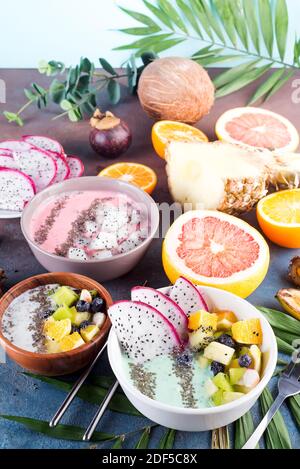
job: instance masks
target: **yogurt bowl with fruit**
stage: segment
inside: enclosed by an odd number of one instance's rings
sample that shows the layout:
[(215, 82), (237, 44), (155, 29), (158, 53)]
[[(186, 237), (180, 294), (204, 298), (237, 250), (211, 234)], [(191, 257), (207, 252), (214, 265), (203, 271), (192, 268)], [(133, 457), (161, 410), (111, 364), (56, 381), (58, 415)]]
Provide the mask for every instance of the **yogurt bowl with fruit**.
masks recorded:
[(49, 271), (58, 271), (75, 272), (95, 278), (100, 281), (109, 280), (125, 274), (135, 266), (146, 252), (157, 230), (159, 222), (159, 212), (154, 200), (146, 193), (134, 185), (118, 180), (100, 177), (86, 177), (78, 179), (65, 181), (40, 193), (28, 204), (23, 212), (21, 223), (23, 233), (29, 245), (39, 262)]
[(125, 393), (138, 410), (153, 421), (170, 428), (186, 431), (202, 431), (214, 429), (231, 423), (247, 412), (253, 405), (271, 378), (275, 369), (277, 360), (277, 346), (274, 334), (269, 324), (258, 310), (248, 302), (228, 292), (208, 287), (196, 287), (184, 278), (179, 278), (173, 287), (156, 290), (145, 287), (134, 287), (131, 292), (131, 301), (116, 302), (108, 311), (113, 327), (109, 335), (108, 353), (111, 366)]
[(87, 365), (95, 356), (107, 336), (110, 326), (107, 309), (112, 302), (110, 295), (100, 284), (86, 277), (75, 274), (54, 273), (35, 276), (21, 282), (7, 292), (0, 300), (0, 342), (9, 356), (23, 367), (37, 373), (48, 375), (59, 375), (71, 373)]

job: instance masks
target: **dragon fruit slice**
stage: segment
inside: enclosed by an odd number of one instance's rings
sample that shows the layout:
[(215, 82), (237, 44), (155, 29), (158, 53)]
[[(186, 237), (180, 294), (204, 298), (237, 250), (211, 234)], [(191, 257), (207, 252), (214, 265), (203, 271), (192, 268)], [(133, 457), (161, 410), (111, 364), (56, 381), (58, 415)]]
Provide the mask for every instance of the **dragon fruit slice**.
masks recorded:
[(37, 192), (40, 191), (54, 182), (57, 172), (57, 165), (55, 160), (50, 154), (40, 150), (33, 148), (31, 150), (22, 152), (14, 152), (14, 158), (20, 170), (25, 173), (33, 179), (35, 183)]
[(30, 177), (20, 171), (16, 169), (12, 169), (0, 167), (0, 209), (7, 210), (18, 211), (18, 212), (22, 211), (26, 204), (34, 197), (36, 190), (34, 183)]
[(196, 287), (190, 281), (183, 277), (179, 277), (171, 290), (170, 297), (173, 301), (179, 305), (188, 316), (194, 312), (201, 310), (209, 311), (208, 306), (204, 298)]
[(67, 161), (70, 168), (70, 172), (69, 176), (70, 180), (72, 178), (81, 177), (83, 174), (85, 169), (83, 164), (81, 160), (79, 158), (69, 155), (71, 156), (67, 156)]
[(7, 140), (5, 141), (1, 141), (0, 144), (0, 149), (3, 150), (14, 152), (27, 151), (31, 150), (33, 147), (29, 142), (14, 140)]
[(60, 155), (61, 157), (65, 158), (65, 155), (64, 150), (61, 144), (57, 141), (51, 138), (45, 136), (35, 135), (26, 135), (22, 137), (23, 141), (27, 142), (32, 145), (33, 145), (38, 148), (49, 152), (52, 154)]
[(68, 258), (74, 260), (80, 260), (84, 261), (87, 260), (87, 256), (84, 250), (80, 248), (72, 247), (68, 249)]
[(18, 169), (17, 165), (13, 157), (8, 155), (0, 154), (0, 165), (1, 167)]
[(172, 352), (174, 348), (183, 346), (176, 330), (167, 318), (154, 308), (141, 302), (129, 301), (119, 301), (109, 308), (108, 313), (119, 340), (121, 347), (127, 355), (137, 363), (142, 363), (155, 357), (168, 354)]
[(53, 182), (54, 183), (62, 182), (63, 181), (69, 178), (70, 172), (70, 168), (67, 161), (60, 155), (51, 152), (51, 156), (55, 159), (57, 166), (57, 173)]
[(134, 287), (131, 291), (131, 298), (133, 301), (137, 301), (145, 303), (157, 309), (162, 315), (168, 319), (177, 331), (179, 336), (184, 343), (187, 337), (188, 320), (186, 315), (182, 309), (171, 299), (162, 293), (152, 288), (146, 287)]

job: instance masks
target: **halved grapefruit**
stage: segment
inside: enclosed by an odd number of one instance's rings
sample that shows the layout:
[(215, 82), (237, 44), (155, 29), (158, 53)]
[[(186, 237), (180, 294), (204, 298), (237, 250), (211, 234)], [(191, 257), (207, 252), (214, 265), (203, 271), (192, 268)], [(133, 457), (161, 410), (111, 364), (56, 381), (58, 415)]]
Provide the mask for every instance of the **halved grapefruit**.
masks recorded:
[(218, 139), (226, 142), (240, 144), (272, 150), (277, 150), (289, 152), (295, 152), (299, 145), (299, 135), (297, 130), (291, 122), (283, 116), (267, 110), (253, 107), (242, 107), (233, 109), (226, 112), (218, 119), (216, 126), (216, 132)]
[(269, 248), (265, 240), (257, 230), (238, 218), (216, 211), (189, 211), (178, 218), (169, 229), (164, 242), (162, 256), (163, 264), (166, 274), (173, 284), (180, 276), (184, 276), (196, 284), (211, 286), (229, 291), (243, 298), (247, 297), (260, 285), (267, 273), (270, 259)]

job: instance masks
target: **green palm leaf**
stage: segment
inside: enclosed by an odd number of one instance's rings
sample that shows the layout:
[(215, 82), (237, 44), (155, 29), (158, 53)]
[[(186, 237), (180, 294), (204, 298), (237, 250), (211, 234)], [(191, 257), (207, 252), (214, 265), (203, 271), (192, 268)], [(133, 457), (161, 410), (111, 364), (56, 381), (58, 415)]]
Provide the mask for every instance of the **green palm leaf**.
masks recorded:
[[(267, 449), (292, 449), (292, 447), (288, 431), (285, 424), (282, 416), (279, 410), (275, 415), (267, 428), (265, 433), (265, 437), (266, 445)], [(265, 388), (260, 398), (260, 402), (263, 415), (265, 415), (272, 405), (274, 401), (271, 393), (268, 388)]]
[(271, 90), (284, 73), (284, 69), (279, 69), (271, 75), (256, 91), (250, 100), (249, 99), (248, 105), (250, 105), (254, 103), (271, 91)]
[(158, 0), (158, 5), (160, 6), (161, 10), (165, 12), (165, 13), (180, 30), (187, 34), (188, 34), (188, 31), (182, 19), (175, 8), (172, 5), (169, 0)]
[(236, 80), (239, 77), (246, 72), (253, 69), (257, 66), (260, 61), (261, 60), (257, 59), (242, 64), (238, 66), (225, 71), (217, 76), (213, 81), (216, 88), (219, 88), (231, 82)]
[(213, 30), (223, 43), (225, 43), (225, 39), (221, 28), (218, 21), (215, 16), (214, 13), (207, 3), (206, 0), (199, 0), (199, 4), (200, 2), (202, 6), (202, 9), (212, 30)]
[(151, 427), (147, 427), (143, 432), (137, 443), (135, 447), (135, 449), (147, 449), (149, 444), (151, 432)]
[(265, 44), (267, 49), (271, 58), (273, 51), (274, 38), (273, 25), (273, 17), (272, 12), (271, 5), (269, 0), (258, 0), (259, 11), (260, 15), (260, 19), (261, 29)]
[(161, 41), (172, 36), (172, 33), (164, 33), (160, 34), (148, 37), (148, 36), (133, 42), (133, 43), (121, 46), (114, 49), (115, 50), (121, 50), (140, 49), (151, 48), (151, 46), (156, 44), (156, 43)]
[(165, 433), (162, 437), (159, 443), (158, 449), (171, 449), (173, 448), (176, 434), (176, 431), (171, 429), (167, 429)]
[(258, 54), (260, 54), (260, 36), (258, 24), (257, 20), (256, 11), (255, 5), (253, 5), (253, 0), (243, 0), (243, 3), (244, 15), (247, 20), (247, 24), (250, 35), (254, 46)]
[(294, 70), (290, 70), (284, 77), (279, 79), (278, 81), (270, 91), (267, 95), (264, 100), (265, 101), (269, 100), (272, 96), (276, 93), (292, 78), (294, 74)]
[(147, 8), (151, 11), (153, 15), (163, 23), (163, 24), (172, 29), (172, 24), (170, 20), (169, 19), (168, 15), (166, 15), (164, 11), (159, 8), (158, 8), (151, 3), (147, 0), (143, 0), (143, 2)]
[(192, 2), (192, 7), (194, 11), (195, 16), (199, 19), (200, 22), (202, 27), (212, 42), (214, 40), (209, 21), (201, 3), (194, 1), (196, 2)]
[(176, 2), (179, 8), (187, 19), (192, 27), (199, 36), (199, 37), (203, 38), (201, 31), (201, 30), (192, 10), (188, 4), (183, 0), (176, 0)]
[(288, 26), (289, 22), (287, 5), (285, 0), (277, 0), (276, 6), (275, 19), (275, 29), (276, 33), (277, 45), (280, 56), (282, 60), (284, 60), (286, 51), (286, 47), (288, 31)]
[(237, 33), (241, 40), (245, 48), (248, 50), (248, 36), (246, 22), (245, 23), (245, 18), (243, 15), (243, 9), (241, 0), (231, 0), (230, 3), (231, 12), (234, 20), (234, 23)]
[(214, 5), (219, 16), (222, 21), (227, 34), (231, 41), (234, 46), (236, 46), (236, 37), (234, 21), (230, 5), (230, 0), (212, 0), (213, 5)]
[(141, 23), (152, 28), (157, 26), (155, 22), (149, 17), (146, 15), (136, 12), (132, 10), (127, 9), (123, 7), (119, 7), (122, 11), (136, 20)]
[(223, 97), (227, 95), (237, 91), (248, 85), (262, 76), (271, 68), (272, 64), (270, 64), (251, 70), (247, 73), (244, 74), (232, 82), (226, 85), (219, 89), (216, 93), (216, 97)]

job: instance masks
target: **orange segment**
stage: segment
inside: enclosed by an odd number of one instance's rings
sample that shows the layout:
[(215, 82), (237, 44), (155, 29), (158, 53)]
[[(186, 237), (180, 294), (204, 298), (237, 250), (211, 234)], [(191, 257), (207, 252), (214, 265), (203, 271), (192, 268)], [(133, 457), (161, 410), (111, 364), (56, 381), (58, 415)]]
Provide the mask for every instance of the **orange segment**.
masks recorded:
[(237, 342), (242, 344), (246, 344), (251, 345), (249, 344), (261, 345), (263, 338), (263, 334), (260, 321), (259, 319), (248, 319), (250, 320), (238, 321), (232, 325), (232, 333), (233, 339)]
[(257, 207), (257, 216), (260, 227), (266, 236), (274, 243), (287, 248), (300, 248), (300, 189), (293, 189), (272, 194), (261, 200)]
[(151, 194), (155, 188), (157, 183), (157, 177), (154, 171), (148, 166), (136, 163), (126, 162), (120, 162), (109, 166), (102, 170), (98, 175), (99, 176), (107, 177), (111, 178), (118, 179), (131, 183), (139, 187), (149, 194)]
[(200, 130), (194, 127), (187, 124), (182, 123), (173, 121), (160, 121), (153, 125), (152, 132), (152, 140), (153, 146), (156, 152), (160, 157), (164, 159), (165, 155), (165, 151), (167, 144), (172, 141), (191, 142), (208, 142), (207, 136)]

